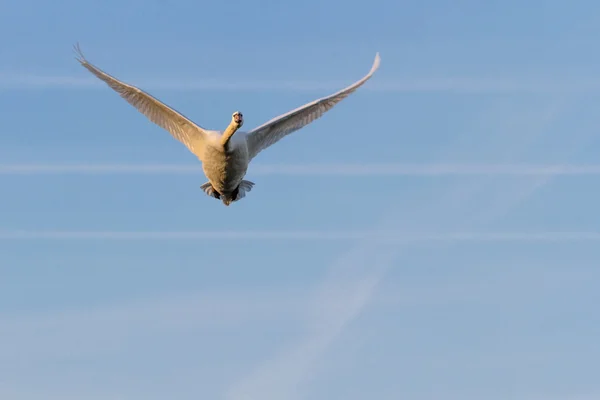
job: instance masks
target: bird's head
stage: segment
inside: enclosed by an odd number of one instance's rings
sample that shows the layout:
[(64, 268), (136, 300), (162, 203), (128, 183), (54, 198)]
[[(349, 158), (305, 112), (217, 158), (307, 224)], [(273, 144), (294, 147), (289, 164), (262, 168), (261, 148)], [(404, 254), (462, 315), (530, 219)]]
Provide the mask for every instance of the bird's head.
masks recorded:
[(237, 125), (237, 128), (240, 128), (243, 124), (243, 115), (241, 112), (237, 111), (232, 114), (232, 123), (233, 123)]

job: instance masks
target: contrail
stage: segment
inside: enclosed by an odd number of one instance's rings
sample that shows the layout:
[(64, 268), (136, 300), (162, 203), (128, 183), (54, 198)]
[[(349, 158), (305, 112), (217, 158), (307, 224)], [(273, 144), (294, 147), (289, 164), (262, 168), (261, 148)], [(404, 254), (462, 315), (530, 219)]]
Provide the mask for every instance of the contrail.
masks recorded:
[(600, 241), (600, 232), (588, 231), (554, 231), (532, 232), (440, 232), (427, 233), (419, 232), (404, 232), (387, 230), (369, 231), (308, 231), (259, 230), (237, 231), (72, 231), (14, 230), (0, 230), (0, 240), (126, 240), (188, 240), (207, 239), (219, 240), (223, 239), (236, 240), (298, 240), (315, 241), (330, 240), (334, 241), (353, 240), (375, 240), (381, 243), (473, 242), (569, 242)]
[[(251, 165), (249, 171), (250, 175), (317, 176), (468, 176), (546, 176), (577, 175), (600, 175), (600, 165), (544, 164), (539, 165), (525, 164), (414, 164), (392, 163), (364, 163), (360, 164), (344, 163), (323, 163), (321, 164), (263, 164)], [(203, 174), (200, 163), (196, 165), (167, 164), (10, 164), (0, 165), (0, 175), (79, 174), (168, 174), (172, 175), (187, 174)]]

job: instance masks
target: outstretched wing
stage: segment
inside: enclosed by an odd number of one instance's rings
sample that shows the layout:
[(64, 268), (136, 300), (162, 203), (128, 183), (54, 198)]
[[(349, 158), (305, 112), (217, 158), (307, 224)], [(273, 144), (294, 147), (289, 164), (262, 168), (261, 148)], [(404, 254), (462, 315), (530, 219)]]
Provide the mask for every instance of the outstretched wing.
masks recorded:
[(76, 59), (88, 70), (115, 91), (130, 104), (147, 117), (151, 121), (169, 132), (175, 138), (182, 143), (193, 153), (197, 156), (201, 158), (204, 143), (207, 138), (207, 131), (178, 112), (147, 93), (136, 87), (123, 82), (108, 74), (88, 62), (82, 53), (77, 43), (74, 48), (77, 55)]
[(291, 133), (307, 125), (320, 117), (353, 92), (367, 81), (379, 67), (380, 63), (380, 57), (378, 52), (371, 69), (368, 74), (358, 81), (336, 93), (314, 101), (273, 119), (247, 133), (247, 140), (250, 159), (254, 158), (259, 152), (265, 149)]

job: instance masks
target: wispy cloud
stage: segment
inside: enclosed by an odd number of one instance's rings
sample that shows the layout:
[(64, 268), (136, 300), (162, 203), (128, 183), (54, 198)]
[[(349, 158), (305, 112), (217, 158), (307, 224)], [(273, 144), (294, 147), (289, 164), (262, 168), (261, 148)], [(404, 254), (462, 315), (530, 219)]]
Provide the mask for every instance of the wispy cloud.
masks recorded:
[[(316, 164), (258, 164), (250, 166), (249, 173), (253, 175), (339, 176), (503, 176), (543, 176), (580, 175), (600, 175), (600, 165), (552, 164), (416, 164), (390, 163), (364, 163), (360, 164), (344, 163)], [(72, 174), (199, 174), (203, 173), (200, 165), (163, 164), (6, 164), (0, 166), (0, 175)]]
[[(595, 92), (600, 90), (600, 80), (595, 77), (571, 79), (559, 78), (555, 79), (534, 77), (463, 77), (416, 77), (400, 79), (380, 79), (365, 86), (363, 90), (382, 92), (440, 92), (473, 93), (573, 93)], [(294, 80), (278, 81), (258, 79), (252, 80), (234, 81), (230, 79), (205, 79), (199, 80), (191, 77), (187, 79), (150, 78), (130, 79), (131, 83), (149, 90), (192, 91), (207, 91), (211, 90), (240, 92), (245, 91), (255, 92), (274, 91), (298, 92), (333, 91), (350, 84), (349, 81), (334, 80), (322, 81), (302, 81)], [(83, 90), (101, 88), (103, 83), (89, 77), (61, 75), (29, 74), (0, 72), (0, 89), (40, 89), (55, 88), (78, 89)]]
[(573, 242), (600, 241), (600, 232), (588, 231), (553, 231), (531, 232), (479, 232), (475, 231), (435, 232), (428, 233), (420, 231), (412, 232), (385, 230), (338, 231), (300, 230), (286, 231), (282, 230), (228, 231), (67, 231), (21, 230), (0, 230), (0, 240), (133, 240), (161, 240), (196, 240), (200, 239), (211, 240), (270, 240), (319, 241), (372, 240), (380, 244), (391, 243), (417, 244), (422, 243), (449, 242)]

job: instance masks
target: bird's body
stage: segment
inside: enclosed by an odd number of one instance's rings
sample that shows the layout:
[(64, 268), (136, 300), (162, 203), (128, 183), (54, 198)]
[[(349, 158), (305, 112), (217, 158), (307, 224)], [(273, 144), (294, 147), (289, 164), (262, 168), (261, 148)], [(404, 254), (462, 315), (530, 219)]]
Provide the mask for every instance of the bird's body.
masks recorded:
[(378, 53), (370, 71), (365, 77), (344, 89), (331, 95), (314, 101), (280, 116), (248, 132), (242, 132), (238, 130), (243, 124), (243, 114), (238, 112), (233, 113), (229, 126), (223, 131), (206, 129), (196, 124), (175, 110), (138, 88), (123, 82), (100, 70), (85, 59), (78, 46), (75, 47), (78, 61), (93, 74), (104, 82), (154, 123), (166, 130), (175, 138), (185, 145), (202, 163), (203, 172), (209, 180), (200, 187), (207, 195), (221, 200), (227, 206), (245, 196), (255, 184), (244, 179), (250, 162), (260, 152), (286, 136), (319, 118), (339, 102), (365, 83), (379, 67), (380, 59)]
[[(249, 161), (249, 154), (245, 138), (245, 133), (239, 132), (234, 135), (228, 144), (224, 146), (221, 142), (222, 132), (211, 137), (205, 146), (204, 153), (200, 159), (209, 161), (202, 163), (202, 169), (209, 181), (210, 185), (220, 196), (215, 196), (209, 192), (206, 193), (217, 198), (221, 197), (225, 202), (238, 200), (240, 199), (239, 186), (242, 182), (248, 168)], [(249, 188), (243, 187), (244, 193), (252, 187)]]

